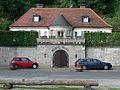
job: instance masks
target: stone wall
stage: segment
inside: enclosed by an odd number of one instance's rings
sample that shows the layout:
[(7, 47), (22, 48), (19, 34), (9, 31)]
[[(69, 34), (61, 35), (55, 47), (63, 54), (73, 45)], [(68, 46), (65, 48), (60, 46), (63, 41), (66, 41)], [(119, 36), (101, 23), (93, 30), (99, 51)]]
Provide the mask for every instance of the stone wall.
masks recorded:
[(93, 58), (97, 58), (103, 61), (109, 62), (112, 63), (113, 66), (120, 66), (120, 48), (118, 47), (114, 48), (86, 48), (86, 57)]
[[(72, 66), (70, 65), (74, 66), (74, 62), (79, 58), (81, 57), (84, 58), (85, 56), (85, 47), (84, 47), (81, 45), (39, 45), (36, 47), (27, 48), (15, 47), (0, 47), (0, 66), (8, 66), (11, 59), (16, 56), (27, 56), (38, 62), (39, 62), (40, 66), (45, 66), (52, 67), (52, 62), (53, 54), (58, 50), (63, 50), (67, 52), (69, 57), (68, 56), (69, 60), (69, 66)], [(77, 55), (77, 57), (74, 56)]]
[[(85, 51), (85, 47), (78, 45), (40, 45), (36, 47), (27, 48), (15, 47), (0, 47), (0, 66), (8, 66), (11, 59), (15, 56), (27, 56), (39, 62), (40, 66), (45, 66), (52, 67), (52, 62), (53, 54), (58, 50), (63, 50), (67, 52), (69, 57), (69, 66), (74, 66), (74, 62), (78, 59), (80, 58), (84, 58), (86, 53), (86, 58), (87, 57), (92, 58), (97, 58), (103, 61), (106, 61), (112, 63), (113, 66), (120, 66), (120, 49), (119, 47), (113, 48), (86, 48), (86, 52)], [(77, 57), (75, 57), (76, 55), (77, 53)]]

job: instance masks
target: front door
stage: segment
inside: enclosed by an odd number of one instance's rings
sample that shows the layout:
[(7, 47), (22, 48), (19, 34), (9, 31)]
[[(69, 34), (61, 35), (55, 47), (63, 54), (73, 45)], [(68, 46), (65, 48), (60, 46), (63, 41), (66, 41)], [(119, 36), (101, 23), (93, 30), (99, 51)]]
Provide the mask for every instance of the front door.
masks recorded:
[(56, 51), (53, 55), (53, 67), (59, 67), (57, 68), (62, 67), (68, 67), (68, 63), (69, 63), (68, 59), (68, 55), (66, 51), (62, 50), (60, 50)]

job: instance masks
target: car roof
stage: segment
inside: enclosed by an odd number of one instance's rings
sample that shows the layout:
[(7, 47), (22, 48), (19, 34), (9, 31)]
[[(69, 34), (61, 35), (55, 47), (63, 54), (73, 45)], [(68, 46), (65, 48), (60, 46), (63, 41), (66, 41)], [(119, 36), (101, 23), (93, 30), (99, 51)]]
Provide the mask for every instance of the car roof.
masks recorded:
[(13, 58), (29, 58), (26, 56), (16, 56)]
[(95, 59), (93, 58), (79, 58), (82, 59)]

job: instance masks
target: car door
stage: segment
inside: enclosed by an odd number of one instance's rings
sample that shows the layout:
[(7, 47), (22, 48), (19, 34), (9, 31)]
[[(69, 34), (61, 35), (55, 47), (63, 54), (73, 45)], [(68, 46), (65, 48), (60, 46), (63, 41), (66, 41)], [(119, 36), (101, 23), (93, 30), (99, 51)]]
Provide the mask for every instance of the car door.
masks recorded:
[(96, 59), (93, 60), (94, 64), (94, 69), (99, 69), (103, 67), (103, 65), (100, 60)]
[(104, 63), (103, 63), (99, 60), (95, 60), (97, 61), (97, 65), (99, 69), (102, 69), (104, 67)]
[(93, 59), (91, 60), (92, 64), (92, 69), (98, 69), (99, 67), (99, 62), (95, 59)]
[(13, 62), (14, 60), (15, 62), (15, 64), (19, 66), (21, 66), (21, 58), (14, 58)]
[(91, 59), (87, 59), (87, 69), (92, 69), (93, 67), (93, 61), (92, 63)]
[(27, 58), (21, 58), (21, 65), (24, 67), (28, 67), (32, 66), (32, 62)]

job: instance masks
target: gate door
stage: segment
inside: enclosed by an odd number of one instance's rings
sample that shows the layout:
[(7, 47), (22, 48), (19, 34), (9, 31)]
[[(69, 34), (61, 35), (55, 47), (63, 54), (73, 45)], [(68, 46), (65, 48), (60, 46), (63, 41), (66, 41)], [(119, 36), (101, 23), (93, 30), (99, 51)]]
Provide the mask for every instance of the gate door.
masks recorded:
[(69, 63), (68, 59), (68, 55), (66, 51), (62, 50), (60, 50), (56, 51), (53, 55), (53, 67), (68, 67), (68, 63)]

